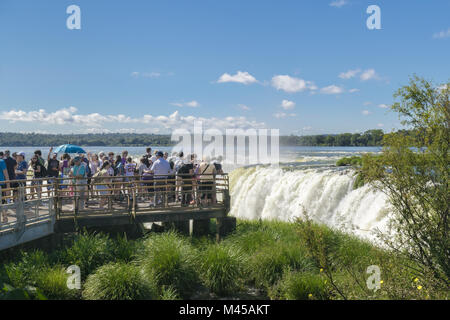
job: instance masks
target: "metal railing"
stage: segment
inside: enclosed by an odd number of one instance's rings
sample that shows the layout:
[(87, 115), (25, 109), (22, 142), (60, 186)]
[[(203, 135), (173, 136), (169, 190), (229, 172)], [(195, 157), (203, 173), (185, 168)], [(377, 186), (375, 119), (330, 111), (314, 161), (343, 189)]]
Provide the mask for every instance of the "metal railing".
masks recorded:
[[(40, 219), (44, 216), (49, 216), (50, 212), (55, 213), (56, 218), (85, 216), (103, 214), (129, 214), (134, 216), (140, 212), (202, 209), (206, 207), (223, 208), (228, 212), (230, 204), (229, 191), (229, 182), (227, 174), (205, 174), (198, 177), (190, 175), (160, 176), (156, 175), (148, 176), (100, 176), (88, 178), (60, 177), (56, 178), (52, 177), (33, 179), (9, 181), (11, 187), (0, 189), (0, 227), (12, 227), (22, 222), (21, 215), (30, 221), (34, 219)], [(8, 221), (3, 219), (5, 214)]]

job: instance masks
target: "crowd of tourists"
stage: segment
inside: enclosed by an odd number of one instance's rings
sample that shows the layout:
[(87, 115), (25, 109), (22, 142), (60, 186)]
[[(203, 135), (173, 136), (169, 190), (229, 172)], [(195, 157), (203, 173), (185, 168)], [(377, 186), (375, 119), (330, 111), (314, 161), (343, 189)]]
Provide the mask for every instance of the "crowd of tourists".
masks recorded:
[(60, 158), (51, 148), (45, 160), (40, 150), (36, 150), (30, 160), (25, 158), (25, 152), (15, 152), (11, 154), (9, 150), (0, 151), (0, 186), (2, 190), (2, 204), (17, 200), (17, 193), (20, 186), (26, 186), (24, 195), (25, 199), (41, 198), (42, 193), (50, 195), (55, 185), (69, 195), (76, 192), (81, 199), (80, 205), (82, 209), (88, 202), (89, 197), (98, 196), (100, 208), (106, 204), (107, 198), (101, 196), (112, 195), (117, 201), (129, 193), (130, 186), (138, 186), (142, 194), (151, 198), (150, 205), (156, 206), (161, 205), (168, 201), (175, 202), (180, 202), (183, 207), (198, 201), (204, 204), (210, 204), (215, 202), (215, 185), (216, 175), (223, 174), (220, 156), (212, 159), (205, 157), (200, 161), (195, 154), (185, 155), (181, 152), (169, 155), (168, 152), (154, 151), (149, 147), (144, 155), (137, 160), (133, 159), (126, 150), (119, 154), (101, 152), (97, 154), (93, 153), (71, 155), (67, 153), (62, 154)]

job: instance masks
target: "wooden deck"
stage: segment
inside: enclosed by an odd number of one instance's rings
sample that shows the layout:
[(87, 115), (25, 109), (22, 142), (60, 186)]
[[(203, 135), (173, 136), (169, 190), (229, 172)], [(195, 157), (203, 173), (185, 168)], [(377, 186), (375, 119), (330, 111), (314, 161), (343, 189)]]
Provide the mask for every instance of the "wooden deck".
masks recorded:
[[(229, 211), (230, 201), (227, 175), (222, 175), (214, 178), (214, 187), (209, 190), (204, 190), (198, 180), (176, 180), (165, 179), (164, 184), (156, 186), (143, 186), (140, 180), (134, 179), (115, 181), (103, 181), (99, 179), (89, 185), (90, 192), (85, 184), (74, 181), (70, 186), (60, 187), (63, 183), (62, 179), (55, 180), (50, 183), (44, 180), (40, 192), (31, 189), (31, 181), (27, 181), (26, 185), (15, 189), (4, 189), (8, 195), (3, 197), (9, 204), (0, 205), (0, 213), (9, 220), (5, 222), (0, 221), (0, 250), (5, 248), (41, 237), (46, 236), (50, 233), (65, 233), (78, 231), (87, 228), (96, 228), (160, 222), (186, 223), (192, 221), (204, 222), (214, 218), (225, 221)], [(211, 197), (210, 202), (205, 202), (200, 199), (202, 195)], [(40, 197), (39, 199), (27, 200), (26, 196)], [(189, 201), (180, 201), (188, 195)], [(10, 235), (7, 242), (5, 235)]]

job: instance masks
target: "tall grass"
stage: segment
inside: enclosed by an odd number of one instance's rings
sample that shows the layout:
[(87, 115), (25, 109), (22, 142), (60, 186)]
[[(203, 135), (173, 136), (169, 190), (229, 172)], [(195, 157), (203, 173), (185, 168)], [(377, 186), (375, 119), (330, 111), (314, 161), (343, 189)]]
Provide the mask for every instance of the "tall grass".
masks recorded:
[(245, 266), (245, 260), (246, 258), (239, 248), (235, 246), (223, 244), (215, 244), (208, 247), (203, 251), (199, 253), (197, 258), (200, 268), (200, 272), (202, 280), (205, 285), (210, 291), (219, 295), (223, 295), (231, 293), (235, 293), (240, 291), (243, 280), (242, 278)]
[(39, 250), (35, 250), (30, 252), (22, 251), (20, 254), (19, 261), (7, 263), (4, 267), (6, 275), (11, 283), (11, 285), (17, 288), (24, 288), (27, 286), (35, 286), (39, 275), (42, 271), (49, 267), (49, 259), (47, 254)]
[(269, 295), (271, 299), (296, 300), (324, 300), (330, 298), (325, 279), (317, 274), (305, 272), (292, 271), (286, 268), (281, 279), (276, 285), (270, 288)]
[(157, 299), (157, 288), (151, 280), (146, 278), (139, 267), (133, 264), (117, 263), (109, 263), (99, 268), (87, 278), (82, 295), (84, 299), (91, 300), (132, 300), (153, 299)]
[(84, 234), (77, 235), (71, 247), (67, 248), (63, 255), (64, 263), (70, 265), (76, 265), (80, 267), (82, 279), (84, 279), (97, 268), (113, 259), (113, 256), (110, 251), (111, 241), (108, 236), (101, 234), (96, 234), (82, 233)]
[(186, 239), (172, 231), (161, 234), (152, 234), (144, 243), (145, 248), (139, 259), (139, 261), (145, 273), (148, 278), (154, 278), (157, 283), (160, 287), (164, 286), (171, 287), (182, 297), (187, 297), (195, 290), (199, 283), (199, 280), (195, 263), (196, 250)]
[(64, 268), (60, 266), (55, 266), (55, 267), (44, 269), (37, 275), (36, 281), (36, 285), (45, 296), (47, 299), (56, 300), (70, 300), (79, 298), (80, 294), (78, 289), (69, 289), (67, 285), (67, 280), (69, 275), (66, 273)]

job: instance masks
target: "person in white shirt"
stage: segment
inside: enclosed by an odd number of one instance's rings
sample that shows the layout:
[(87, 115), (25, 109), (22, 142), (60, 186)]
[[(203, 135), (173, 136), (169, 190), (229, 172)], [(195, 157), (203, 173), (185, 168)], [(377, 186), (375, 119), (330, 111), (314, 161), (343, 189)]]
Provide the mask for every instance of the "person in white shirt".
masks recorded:
[(163, 194), (166, 188), (161, 186), (165, 186), (167, 177), (171, 170), (169, 162), (163, 158), (163, 154), (160, 150), (156, 154), (156, 159), (153, 163), (151, 170), (154, 175), (154, 181), (155, 191), (154, 202), (156, 206), (160, 204), (165, 205), (165, 198), (166, 198)]

